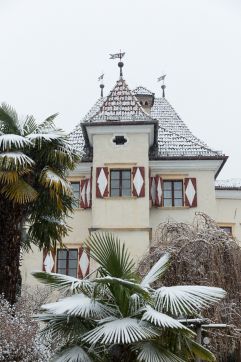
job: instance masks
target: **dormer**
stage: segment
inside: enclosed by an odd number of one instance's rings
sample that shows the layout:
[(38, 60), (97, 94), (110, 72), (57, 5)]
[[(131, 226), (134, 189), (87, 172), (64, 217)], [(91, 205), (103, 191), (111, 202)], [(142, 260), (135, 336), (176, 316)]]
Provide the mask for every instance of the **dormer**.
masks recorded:
[(135, 88), (133, 92), (138, 100), (143, 109), (148, 113), (150, 113), (151, 109), (152, 105), (153, 107), (154, 101), (155, 93), (153, 93), (144, 87), (140, 86), (136, 88)]

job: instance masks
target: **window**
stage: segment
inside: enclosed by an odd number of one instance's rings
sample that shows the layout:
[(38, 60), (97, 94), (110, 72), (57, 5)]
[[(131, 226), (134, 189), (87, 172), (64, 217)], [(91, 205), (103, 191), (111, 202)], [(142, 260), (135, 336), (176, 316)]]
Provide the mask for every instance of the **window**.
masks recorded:
[(77, 275), (78, 255), (78, 249), (58, 249), (57, 252), (57, 269), (56, 271), (57, 273), (71, 276), (76, 277)]
[(116, 169), (110, 171), (110, 196), (131, 196), (131, 170), (116, 170)]
[(183, 181), (177, 180), (164, 180), (163, 183), (163, 206), (166, 207), (178, 207), (183, 206)]
[(127, 139), (123, 136), (115, 136), (114, 140), (113, 138), (113, 143), (115, 143), (117, 145), (124, 145), (127, 141)]
[(74, 202), (73, 206), (76, 208), (79, 208), (80, 206), (80, 183), (78, 182), (71, 182), (71, 186), (73, 193), (74, 198)]
[(229, 235), (232, 236), (232, 227), (230, 226), (221, 226), (219, 227)]

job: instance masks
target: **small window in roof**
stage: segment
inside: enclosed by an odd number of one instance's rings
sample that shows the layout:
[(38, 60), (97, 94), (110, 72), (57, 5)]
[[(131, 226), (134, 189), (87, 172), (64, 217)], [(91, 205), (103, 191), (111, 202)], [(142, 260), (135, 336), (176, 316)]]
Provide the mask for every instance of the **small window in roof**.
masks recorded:
[(114, 140), (113, 138), (113, 143), (115, 143), (117, 145), (124, 145), (127, 141), (127, 140), (124, 136), (118, 135), (120, 136), (115, 136)]
[(146, 100), (145, 105), (146, 106), (148, 106), (148, 102)]

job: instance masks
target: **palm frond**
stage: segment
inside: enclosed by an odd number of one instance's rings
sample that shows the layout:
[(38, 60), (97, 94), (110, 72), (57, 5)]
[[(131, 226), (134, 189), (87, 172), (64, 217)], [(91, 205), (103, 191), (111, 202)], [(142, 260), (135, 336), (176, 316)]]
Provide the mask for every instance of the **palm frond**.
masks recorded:
[(43, 141), (48, 142), (52, 142), (53, 140), (57, 140), (62, 138), (63, 137), (63, 133), (58, 132), (54, 130), (52, 130), (45, 133), (34, 133), (36, 132), (27, 135), (26, 138), (33, 142), (38, 143), (36, 142), (42, 143)]
[(56, 113), (46, 118), (43, 122), (38, 125), (35, 131), (36, 133), (40, 133), (45, 132), (48, 130), (54, 129), (55, 127), (54, 120), (58, 115), (58, 113)]
[(62, 274), (54, 273), (49, 273), (38, 271), (32, 272), (32, 274), (37, 280), (38, 280), (44, 284), (47, 284), (54, 288), (61, 290), (64, 290), (68, 289), (72, 292), (78, 291), (82, 291), (85, 293), (89, 293), (93, 291), (94, 285), (92, 282), (86, 279), (80, 279)]
[(190, 332), (191, 335), (195, 334), (181, 323), (177, 320), (171, 317), (166, 314), (159, 312), (151, 307), (152, 306), (146, 306), (146, 310), (142, 317), (142, 319), (154, 324), (154, 325), (165, 329), (166, 328), (181, 329)]
[(104, 269), (107, 274), (113, 277), (122, 278), (129, 278), (132, 273), (135, 264), (133, 260), (127, 250), (124, 243), (121, 245), (120, 239), (112, 234), (104, 233), (93, 233), (88, 240), (88, 243), (90, 247), (90, 254), (93, 259)]
[(27, 168), (32, 167), (35, 163), (32, 159), (25, 154), (21, 152), (2, 152), (4, 153), (0, 153), (0, 166), (1, 170), (9, 171), (14, 170), (19, 171), (25, 168)]
[(1, 193), (5, 195), (8, 199), (16, 203), (22, 204), (29, 203), (33, 202), (38, 196), (38, 194), (36, 190), (29, 184), (22, 179), (17, 179), (19, 180), (15, 183), (4, 185), (1, 189)]
[(155, 282), (166, 270), (169, 265), (170, 259), (170, 254), (167, 253), (162, 256), (161, 257), (150, 270), (147, 274), (143, 279), (141, 283), (142, 286), (145, 287), (149, 287), (151, 283)]
[(42, 171), (39, 179), (42, 185), (47, 188), (51, 188), (54, 192), (58, 193), (62, 192), (63, 194), (72, 195), (72, 190), (69, 182), (62, 177), (49, 167), (45, 167)]
[(169, 351), (163, 348), (159, 348), (152, 343), (150, 342), (143, 342), (145, 343), (141, 343), (137, 357), (137, 361), (142, 362), (185, 362), (185, 361), (176, 355)]
[(116, 311), (112, 308), (98, 301), (83, 294), (75, 294), (71, 296), (54, 303), (45, 304), (41, 308), (51, 313), (56, 314), (65, 314), (75, 316), (79, 316), (85, 319), (89, 318), (93, 319), (97, 318), (98, 319), (105, 318), (112, 315), (116, 315)]
[(188, 339), (188, 343), (190, 348), (194, 355), (202, 360), (210, 362), (214, 362), (216, 361), (216, 357), (214, 356), (212, 352), (211, 352), (207, 349), (198, 343), (191, 339)]
[(93, 344), (99, 343), (102, 344), (111, 344), (115, 343), (128, 344), (141, 341), (150, 338), (155, 337), (158, 335), (156, 330), (150, 325), (132, 318), (124, 318), (122, 319), (115, 319), (107, 322), (95, 328), (83, 336), (83, 341)]
[(13, 134), (2, 134), (4, 135), (0, 135), (0, 147), (3, 151), (8, 150), (8, 151), (14, 149), (12, 150), (20, 149), (26, 147), (28, 147), (33, 144), (32, 143), (30, 140), (25, 137), (19, 135)]
[(0, 171), (0, 183), (9, 184), (11, 184), (17, 182), (19, 178), (19, 176), (18, 172), (14, 171)]
[(74, 346), (64, 350), (54, 358), (53, 358), (51, 362), (91, 362), (93, 361), (85, 351), (82, 347), (78, 346)]
[(22, 132), (24, 135), (25, 136), (35, 131), (37, 124), (35, 119), (32, 115), (28, 115), (22, 123)]
[(184, 315), (194, 315), (202, 310), (202, 309), (207, 308), (214, 304), (218, 302), (225, 297), (226, 293), (223, 289), (219, 288), (203, 286), (184, 286), (180, 286), (162, 287), (156, 290), (154, 294), (154, 297), (156, 301), (156, 308), (161, 311), (165, 311), (177, 316)]
[(150, 296), (147, 290), (140, 285), (140, 284), (133, 282), (132, 281), (114, 277), (108, 276), (100, 278), (96, 278), (93, 280), (97, 283), (104, 284), (111, 284), (116, 286), (116, 288), (121, 285), (131, 290), (133, 294), (134, 293), (138, 293), (142, 295), (143, 296), (148, 297)]
[(0, 130), (4, 133), (10, 133), (21, 134), (21, 128), (19, 123), (18, 116), (14, 108), (9, 105), (5, 103), (2, 103), (0, 109)]

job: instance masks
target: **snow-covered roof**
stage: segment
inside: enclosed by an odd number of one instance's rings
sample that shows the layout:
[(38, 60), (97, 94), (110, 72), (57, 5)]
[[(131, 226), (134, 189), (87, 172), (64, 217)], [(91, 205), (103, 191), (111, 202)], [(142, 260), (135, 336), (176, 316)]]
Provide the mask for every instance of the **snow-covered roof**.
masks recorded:
[(114, 87), (104, 101), (100, 106), (96, 114), (89, 118), (89, 122), (110, 121), (147, 121), (151, 119), (151, 118), (143, 109), (123, 78), (120, 78), (116, 83)]
[(80, 124), (74, 129), (69, 136), (70, 141), (81, 154), (85, 152), (84, 148), (85, 142), (82, 132), (81, 123), (87, 123), (107, 121), (150, 121), (154, 119), (159, 120), (158, 139), (158, 147), (152, 152), (151, 157), (155, 159), (170, 157), (177, 158), (183, 158), (187, 157), (196, 158), (206, 157), (223, 158), (224, 156), (221, 152), (213, 150), (198, 138), (194, 136), (168, 101), (164, 98), (155, 98), (154, 103), (149, 114), (143, 109), (134, 94), (145, 89), (152, 95), (154, 94), (142, 87), (138, 87), (132, 92), (122, 78), (117, 81), (115, 86), (107, 97), (98, 99), (94, 105), (82, 120)]
[(146, 88), (142, 86), (140, 86), (136, 87), (133, 91), (133, 94), (137, 95), (150, 96), (154, 96), (154, 93), (153, 93)]
[(232, 179), (220, 180), (216, 180), (215, 184), (215, 188), (218, 189), (227, 189), (234, 190), (232, 189), (241, 190), (241, 179), (239, 178), (230, 178)]

